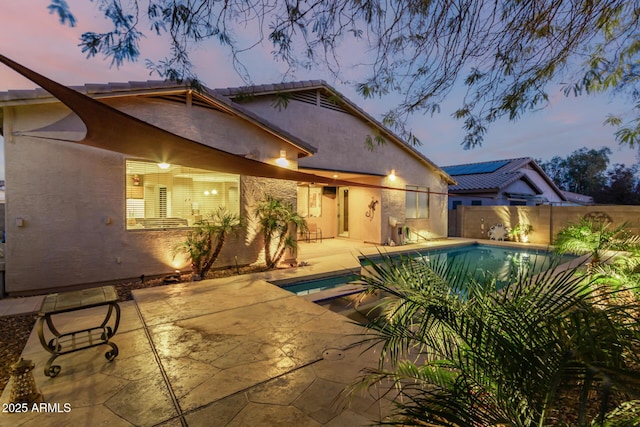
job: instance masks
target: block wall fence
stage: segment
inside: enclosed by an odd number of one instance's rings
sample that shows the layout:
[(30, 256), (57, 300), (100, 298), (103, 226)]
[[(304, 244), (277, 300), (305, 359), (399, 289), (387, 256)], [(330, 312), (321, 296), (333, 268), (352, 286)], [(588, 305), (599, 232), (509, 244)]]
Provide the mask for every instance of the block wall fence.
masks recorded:
[(562, 206), (540, 205), (538, 206), (458, 206), (456, 210), (449, 210), (449, 236), (479, 239), (489, 239), (488, 231), (494, 224), (502, 224), (510, 229), (519, 224), (530, 224), (533, 228), (529, 236), (529, 242), (539, 244), (553, 244), (554, 237), (566, 224), (578, 222), (580, 218), (585, 216), (608, 219), (616, 226), (625, 222), (629, 224), (630, 231), (635, 234), (640, 234), (640, 206), (603, 205), (589, 206)]

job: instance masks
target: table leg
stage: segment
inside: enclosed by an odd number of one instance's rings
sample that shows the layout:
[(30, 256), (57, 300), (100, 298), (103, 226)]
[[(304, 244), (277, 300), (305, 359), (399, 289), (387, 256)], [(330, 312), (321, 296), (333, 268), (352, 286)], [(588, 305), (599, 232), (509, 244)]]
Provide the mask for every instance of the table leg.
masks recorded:
[[(41, 316), (38, 322), (38, 334), (41, 345), (52, 355), (47, 362), (44, 369), (45, 376), (54, 377), (58, 375), (61, 369), (60, 365), (53, 365), (54, 360), (61, 355), (101, 345), (107, 345), (112, 348), (105, 353), (105, 357), (108, 361), (112, 361), (119, 355), (119, 350), (116, 344), (110, 341), (117, 331), (119, 326), (121, 313), (119, 305), (116, 302), (108, 303), (108, 309), (104, 319), (100, 326), (82, 330), (78, 330), (62, 334), (56, 329), (51, 315), (47, 313)], [(87, 334), (88, 341), (77, 345), (76, 336), (80, 334)], [(45, 335), (45, 322), (47, 328), (54, 337), (47, 342)]]

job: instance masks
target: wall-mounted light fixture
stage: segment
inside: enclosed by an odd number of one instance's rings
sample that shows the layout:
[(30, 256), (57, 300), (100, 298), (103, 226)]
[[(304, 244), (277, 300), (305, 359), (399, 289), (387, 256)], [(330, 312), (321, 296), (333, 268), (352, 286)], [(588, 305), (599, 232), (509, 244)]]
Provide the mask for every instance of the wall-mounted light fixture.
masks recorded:
[(389, 175), (388, 176), (389, 180), (391, 181), (395, 181), (396, 179), (395, 169), (392, 169)]
[(171, 165), (167, 163), (162, 162), (164, 163), (160, 163), (159, 162), (158, 167), (161, 169), (165, 170), (169, 168), (170, 168)]
[(279, 166), (283, 167), (287, 167), (289, 164), (289, 162), (286, 157), (286, 150), (280, 150), (280, 157), (276, 159), (275, 163)]

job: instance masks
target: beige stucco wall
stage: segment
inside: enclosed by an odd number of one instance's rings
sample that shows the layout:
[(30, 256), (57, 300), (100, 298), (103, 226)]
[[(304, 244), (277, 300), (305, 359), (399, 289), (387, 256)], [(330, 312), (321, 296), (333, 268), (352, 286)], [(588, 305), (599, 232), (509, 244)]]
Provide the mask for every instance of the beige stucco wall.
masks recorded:
[(529, 167), (522, 170), (527, 176), (539, 188), (547, 199), (549, 203), (560, 203), (564, 201), (560, 196), (539, 173), (535, 170)]
[[(392, 142), (379, 146), (372, 151), (365, 146), (366, 137), (375, 135), (373, 127), (354, 115), (317, 106), (290, 99), (287, 109), (274, 108), (270, 97), (257, 97), (242, 105), (307, 142), (319, 150), (313, 156), (299, 160), (299, 168), (311, 168), (341, 171), (352, 171), (380, 175), (366, 179), (371, 183), (404, 189), (407, 184), (428, 187), (433, 193), (430, 198), (430, 214), (428, 219), (405, 220), (405, 191), (382, 190), (378, 193), (360, 189), (350, 189), (350, 200), (353, 204), (350, 208), (350, 238), (384, 244), (393, 233), (388, 223), (389, 216), (395, 217), (401, 222), (429, 237), (442, 237), (447, 235), (447, 183), (427, 165), (405, 149)], [(365, 217), (364, 213), (372, 197), (380, 201), (373, 222)], [(392, 183), (385, 177), (394, 169), (398, 179)], [(333, 229), (337, 228), (334, 222)]]
[(512, 228), (519, 223), (531, 224), (534, 228), (529, 236), (531, 243), (546, 244), (552, 244), (555, 235), (570, 222), (576, 223), (583, 216), (593, 212), (602, 212), (610, 216), (613, 222), (613, 226), (628, 222), (633, 233), (640, 234), (640, 206), (561, 206), (541, 205), (539, 206), (459, 206), (457, 210), (457, 218), (462, 237), (481, 239), (488, 239), (488, 229), (495, 224), (502, 224), (508, 227)]
[(322, 232), (322, 238), (335, 238), (337, 235), (336, 221), (337, 213), (337, 194), (323, 194), (322, 199), (322, 214), (320, 217), (308, 218), (306, 219), (308, 223), (315, 223)]
[[(173, 260), (172, 249), (184, 236), (187, 230), (125, 230), (125, 157), (120, 154), (72, 143), (15, 134), (5, 139), (7, 240), (6, 255), (6, 291), (11, 294), (24, 294), (137, 277), (164, 274), (187, 265), (183, 259)], [(258, 151), (260, 159), (267, 161), (278, 156), (280, 149), (292, 150), (291, 146), (269, 134), (229, 115), (198, 107), (189, 108), (183, 104), (137, 99), (136, 101), (112, 100), (108, 102), (142, 119), (197, 140), (236, 153)], [(4, 129), (19, 132), (42, 127), (65, 117), (70, 112), (59, 103), (13, 108), (4, 114)], [(241, 176), (241, 214), (249, 218), (256, 200), (268, 193), (295, 202), (295, 183), (275, 180), (257, 180)], [(232, 265), (237, 255), (239, 264), (258, 262), (263, 239), (250, 228), (236, 239), (230, 238), (216, 266)]]

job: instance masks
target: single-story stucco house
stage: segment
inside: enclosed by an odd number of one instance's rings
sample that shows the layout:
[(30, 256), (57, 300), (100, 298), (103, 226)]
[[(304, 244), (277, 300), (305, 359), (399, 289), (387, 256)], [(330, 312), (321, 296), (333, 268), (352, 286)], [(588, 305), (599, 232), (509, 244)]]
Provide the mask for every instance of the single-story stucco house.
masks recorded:
[(525, 157), (513, 159), (504, 159), (484, 162), (445, 166), (441, 168), (458, 182), (449, 186), (449, 209), (454, 210), (458, 205), (471, 206), (534, 206), (544, 204), (560, 205), (568, 203), (565, 193), (560, 190), (533, 158)]
[[(222, 172), (192, 165), (157, 161), (75, 143), (88, 133), (83, 121), (60, 101), (42, 89), (0, 92), (0, 123), (5, 142), (6, 176), (6, 209), (5, 292), (12, 295), (40, 293), (55, 289), (89, 286), (144, 276), (162, 275), (189, 265), (184, 258), (174, 257), (174, 249), (194, 223), (221, 205), (249, 220), (247, 230), (226, 245), (216, 265), (249, 264), (260, 261), (263, 246), (256, 226), (252, 222), (254, 204), (269, 194), (295, 204), (302, 215), (322, 229), (324, 237), (342, 237), (381, 244), (406, 238), (398, 230), (412, 229), (417, 237), (445, 237), (447, 233), (447, 186), (456, 182), (437, 166), (323, 81), (311, 81), (245, 88), (196, 91), (175, 82), (142, 82), (91, 84), (72, 88), (125, 114), (192, 141), (248, 159), (314, 174), (320, 182), (273, 179), (246, 174)], [(374, 133), (382, 135), (386, 143), (369, 152), (364, 141)], [(272, 107), (273, 97), (289, 94), (288, 106), (280, 109)], [(128, 131), (126, 126), (116, 130), (124, 136)], [(339, 185), (332, 186), (327, 178), (334, 178)], [(162, 153), (168, 159), (177, 153)]]

